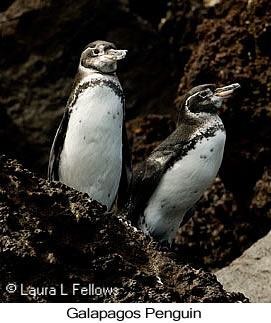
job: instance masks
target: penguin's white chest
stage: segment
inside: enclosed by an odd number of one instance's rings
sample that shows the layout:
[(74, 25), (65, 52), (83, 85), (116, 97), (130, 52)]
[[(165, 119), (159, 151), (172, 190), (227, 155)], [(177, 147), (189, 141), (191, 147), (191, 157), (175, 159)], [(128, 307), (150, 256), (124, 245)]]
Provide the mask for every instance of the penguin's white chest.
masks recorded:
[(59, 171), (59, 180), (67, 185), (77, 189), (79, 191), (88, 193), (90, 197), (99, 201), (110, 209), (115, 199), (117, 193), (120, 180), (122, 164), (122, 135), (123, 113), (123, 104), (119, 95), (109, 86), (105, 86), (95, 85), (95, 86), (87, 88), (79, 95), (70, 115), (67, 131), (63, 148), (60, 158)]
[(225, 132), (218, 130), (213, 137), (204, 138), (196, 144), (192, 150), (189, 150), (185, 156), (174, 164), (163, 176), (159, 184), (150, 199), (144, 213), (145, 223), (142, 227), (144, 231), (152, 234), (156, 236), (161, 240), (167, 240), (170, 242), (174, 238), (186, 212), (198, 201), (203, 193), (213, 182), (217, 174), (222, 161), (225, 142)]

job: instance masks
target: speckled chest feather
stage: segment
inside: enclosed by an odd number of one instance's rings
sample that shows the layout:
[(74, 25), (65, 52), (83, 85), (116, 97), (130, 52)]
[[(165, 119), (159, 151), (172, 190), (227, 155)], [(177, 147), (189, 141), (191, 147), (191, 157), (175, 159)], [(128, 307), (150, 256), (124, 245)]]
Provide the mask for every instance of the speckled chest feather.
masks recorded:
[(123, 108), (124, 100), (121, 86), (117, 79), (109, 76), (98, 75), (94, 75), (86, 78), (76, 87), (69, 104), (69, 121), (59, 164), (59, 177), (60, 181), (80, 191), (88, 193), (91, 197), (106, 205), (109, 210), (115, 199), (120, 181), (122, 162), (122, 142)]

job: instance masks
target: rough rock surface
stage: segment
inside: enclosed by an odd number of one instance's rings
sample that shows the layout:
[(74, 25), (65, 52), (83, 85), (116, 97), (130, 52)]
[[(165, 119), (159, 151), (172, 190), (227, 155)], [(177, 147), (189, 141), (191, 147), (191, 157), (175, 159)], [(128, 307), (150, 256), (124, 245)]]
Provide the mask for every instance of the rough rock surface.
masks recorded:
[(266, 166), (262, 178), (258, 181), (257, 182), (254, 188), (254, 196), (251, 203), (250, 207), (253, 211), (259, 218), (263, 214), (270, 219), (271, 219), (271, 167)]
[[(153, 241), (131, 227), (121, 218), (105, 212), (105, 208), (86, 196), (57, 183), (49, 183), (45, 180), (36, 177), (16, 162), (2, 157), (0, 161), (0, 218), (1, 228), (0, 241), (1, 245), (0, 250), (1, 302), (36, 301), (40, 302), (49, 301), (57, 302), (61, 301), (152, 302), (227, 302), (246, 301), (245, 297), (238, 293), (227, 293), (217, 281), (215, 275), (200, 270), (196, 270), (185, 264), (177, 264), (164, 253), (155, 250)], [(27, 294), (27, 287), (53, 286), (58, 289), (61, 282), (70, 294), (69, 296), (49, 295), (20, 295), (19, 290), (11, 295), (5, 289), (6, 285), (11, 282), (18, 285), (24, 284), (24, 293)], [(81, 296), (79, 294), (71, 295), (71, 287), (74, 282), (84, 287), (91, 283), (98, 287), (118, 288), (116, 294)]]
[(241, 255), (242, 256), (233, 261), (230, 265), (216, 272), (217, 278), (223, 285), (225, 289), (233, 291), (234, 290), (238, 290), (248, 296), (251, 302), (256, 302), (261, 303), (266, 302), (270, 303), (271, 301), (271, 231), (266, 236), (258, 241)]
[(174, 68), (171, 72), (175, 78), (179, 78), (183, 75), (185, 66), (193, 51), (194, 45), (195, 34), (197, 26), (201, 24), (204, 18), (212, 15), (213, 11), (204, 7), (203, 0), (177, 0), (175, 1), (168, 1), (167, 8), (165, 15), (161, 20), (158, 26), (158, 29), (163, 36), (167, 39), (170, 50), (170, 56)]
[(149, 114), (143, 118), (141, 117), (136, 118), (127, 122), (127, 129), (129, 138), (129, 142), (132, 148), (132, 152), (133, 165), (136, 167), (138, 163), (139, 163), (146, 159), (154, 148), (158, 145), (168, 136), (176, 129), (175, 123), (170, 115), (165, 115)]

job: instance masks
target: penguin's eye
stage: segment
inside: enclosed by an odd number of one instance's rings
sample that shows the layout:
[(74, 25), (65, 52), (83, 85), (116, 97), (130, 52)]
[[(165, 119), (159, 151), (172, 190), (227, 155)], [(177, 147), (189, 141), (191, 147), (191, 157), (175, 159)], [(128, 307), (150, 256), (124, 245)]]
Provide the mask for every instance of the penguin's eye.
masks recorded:
[(92, 54), (95, 56), (99, 55), (100, 51), (98, 48), (96, 48), (92, 50)]
[(206, 89), (208, 90), (201, 91), (199, 94), (200, 98), (204, 99), (210, 96), (211, 96), (212, 92), (210, 89)]
[(104, 49), (103, 47), (99, 47), (97, 48), (90, 48), (91, 51), (90, 52), (91, 56), (99, 56), (104, 55)]

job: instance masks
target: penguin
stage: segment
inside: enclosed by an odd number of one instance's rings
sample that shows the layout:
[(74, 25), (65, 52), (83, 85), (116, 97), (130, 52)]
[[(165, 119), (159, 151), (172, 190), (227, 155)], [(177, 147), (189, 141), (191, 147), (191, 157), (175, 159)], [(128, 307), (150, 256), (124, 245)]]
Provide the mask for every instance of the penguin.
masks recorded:
[(240, 85), (236, 83), (218, 89), (214, 84), (206, 84), (197, 86), (191, 89), (185, 96), (179, 110), (179, 119), (176, 130), (151, 152), (149, 156), (135, 171), (130, 199), (121, 212), (131, 220), (132, 224), (140, 229), (147, 235), (151, 235), (161, 242), (165, 242), (171, 245), (179, 227), (188, 220), (193, 212), (191, 211), (206, 189), (211, 186), (218, 172), (222, 161), (226, 136), (224, 126), (217, 112), (225, 98), (229, 97)]
[(111, 210), (117, 197), (119, 205), (124, 204), (127, 198), (132, 176), (131, 167), (131, 159), (125, 124), (125, 102), (123, 90), (116, 73), (117, 69), (117, 61), (125, 58), (127, 50), (117, 50), (113, 43), (98, 40), (88, 44), (82, 52), (72, 91), (69, 97), (62, 119), (55, 136), (50, 152), (48, 168), (48, 180), (53, 181), (59, 181), (81, 192), (87, 193), (91, 197), (107, 207), (107, 211)]

